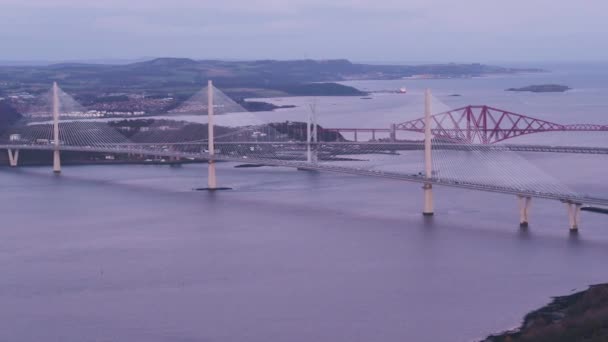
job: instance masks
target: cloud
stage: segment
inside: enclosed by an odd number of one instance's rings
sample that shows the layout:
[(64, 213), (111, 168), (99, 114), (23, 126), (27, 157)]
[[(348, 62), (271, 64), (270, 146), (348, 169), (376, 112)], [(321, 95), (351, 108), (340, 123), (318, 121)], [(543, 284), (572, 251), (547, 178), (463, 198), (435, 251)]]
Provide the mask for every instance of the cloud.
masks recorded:
[(466, 0), (459, 1), (445, 0), (292, 0), (99, 0), (0, 0), (0, 4), (6, 11), (23, 9), (28, 10), (54, 9), (59, 10), (106, 11), (123, 12), (128, 15), (138, 14), (144, 16), (167, 11), (174, 12), (195, 12), (203, 16), (210, 13), (226, 16), (227, 19), (241, 14), (294, 16), (315, 11), (320, 14), (326, 11), (351, 13), (355, 11), (365, 12), (369, 15), (390, 15), (413, 12), (424, 13), (427, 20), (424, 29), (431, 30), (463, 31), (486, 30), (502, 32), (521, 32), (525, 30), (556, 31), (569, 31), (600, 30), (607, 32), (604, 16), (608, 9), (608, 5), (605, 0), (585, 0), (584, 5), (579, 2), (547, 0), (514, 0), (510, 1)]
[[(301, 54), (372, 59), (432, 58), (479, 60), (500, 54), (506, 58), (535, 53), (550, 57), (555, 55), (608, 56), (608, 50), (600, 45), (593, 51), (578, 48), (603, 39), (608, 33), (608, 25), (604, 19), (608, 4), (605, 0), (586, 0), (584, 7), (580, 3), (550, 0), (520, 0), (502, 1), (480, 0), (283, 0), (173, 0), (169, 1), (149, 0), (0, 0), (0, 38), (8, 48), (6, 54), (15, 54), (21, 51), (37, 51), (41, 53), (74, 53), (61, 50), (48, 51), (48, 42), (53, 41), (55, 45), (79, 41), (80, 53), (98, 54), (116, 46), (112, 51), (141, 55), (190, 55), (240, 58), (259, 57), (287, 57)], [(201, 51), (202, 41), (212, 50)], [(543, 51), (532, 51), (536, 46), (543, 46)]]

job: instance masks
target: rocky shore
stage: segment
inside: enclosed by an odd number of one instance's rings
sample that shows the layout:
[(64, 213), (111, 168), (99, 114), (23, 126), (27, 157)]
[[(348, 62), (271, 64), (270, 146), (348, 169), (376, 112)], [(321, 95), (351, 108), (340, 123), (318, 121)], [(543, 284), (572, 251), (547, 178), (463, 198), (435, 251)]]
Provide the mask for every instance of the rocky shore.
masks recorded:
[(608, 341), (608, 284), (592, 285), (588, 290), (566, 296), (555, 297), (551, 303), (526, 315), (520, 328), (488, 337), (480, 342), (570, 342), (574, 341), (589, 342), (603, 342)]

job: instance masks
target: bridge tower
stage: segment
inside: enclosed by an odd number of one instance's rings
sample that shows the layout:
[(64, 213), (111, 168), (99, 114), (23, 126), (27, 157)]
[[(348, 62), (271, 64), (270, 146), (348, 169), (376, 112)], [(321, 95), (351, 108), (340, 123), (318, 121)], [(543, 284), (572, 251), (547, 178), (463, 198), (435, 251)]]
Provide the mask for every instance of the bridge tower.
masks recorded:
[(312, 104), (311, 106), (311, 110), (308, 115), (307, 122), (307, 135), (306, 139), (307, 145), (307, 161), (308, 163), (312, 163), (312, 148), (311, 150), (312, 134), (311, 130), (312, 128)]
[[(425, 176), (428, 181), (433, 177), (432, 170), (432, 142), (431, 119), (431, 93), (430, 89), (426, 89), (425, 94), (425, 142), (424, 144)], [(423, 187), (424, 191), (424, 205), (423, 216), (434, 216), (434, 208), (432, 187), (432, 183), (425, 183)]]
[(214, 135), (214, 102), (213, 83), (210, 79), (208, 82), (208, 101), (207, 105), (208, 109), (208, 149), (209, 153), (208, 168), (208, 189), (213, 190), (217, 189), (216, 168), (214, 154), (215, 156)]
[(53, 154), (53, 172), (57, 174), (61, 173), (60, 143), (59, 128), (59, 99), (58, 86), (56, 81), (53, 84), (52, 96), (53, 116), (53, 143), (54, 147)]
[(318, 142), (318, 131), (316, 107), (316, 103), (312, 103), (314, 104), (310, 104), (310, 111), (308, 116), (307, 125), (307, 163), (314, 163), (318, 162), (318, 148), (317, 150)]

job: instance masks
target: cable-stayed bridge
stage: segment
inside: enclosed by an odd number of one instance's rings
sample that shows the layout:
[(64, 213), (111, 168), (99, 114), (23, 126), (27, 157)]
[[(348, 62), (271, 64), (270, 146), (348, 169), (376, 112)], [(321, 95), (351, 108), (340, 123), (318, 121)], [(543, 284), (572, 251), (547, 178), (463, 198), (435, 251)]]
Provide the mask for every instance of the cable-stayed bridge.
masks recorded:
[[(153, 120), (116, 120), (109, 122), (82, 119), (86, 111), (55, 85), (50, 93), (27, 117), (27, 121), (10, 128), (0, 139), (0, 148), (8, 151), (10, 166), (18, 166), (20, 151), (50, 151), (53, 155), (53, 171), (61, 172), (61, 152), (73, 152), (112, 155), (127, 155), (139, 160), (152, 156), (174, 160), (200, 160), (209, 162), (208, 186), (210, 190), (217, 189), (215, 162), (222, 161), (297, 168), (386, 178), (421, 183), (424, 190), (424, 215), (434, 214), (433, 186), (442, 186), (515, 195), (520, 200), (520, 225), (528, 226), (531, 198), (540, 198), (561, 201), (567, 204), (570, 229), (578, 229), (581, 205), (608, 206), (608, 196), (604, 197), (578, 193), (537, 167), (518, 152), (582, 153), (600, 156), (608, 154), (608, 147), (568, 146), (554, 146), (527, 144), (504, 144), (506, 140), (529, 134), (547, 132), (608, 132), (608, 125), (562, 125), (485, 106), (469, 106), (431, 116), (431, 94), (427, 91), (424, 118), (393, 125), (386, 129), (354, 128), (322, 128), (317, 124), (315, 107), (305, 122), (268, 123), (249, 119), (244, 125), (238, 117), (229, 122), (230, 114), (245, 112), (242, 108), (211, 84), (164, 117)], [(204, 124), (183, 120), (184, 115), (201, 115), (206, 119)], [(418, 138), (402, 139), (402, 132), (418, 134)], [(215, 125), (215, 119), (226, 118), (223, 125)]]

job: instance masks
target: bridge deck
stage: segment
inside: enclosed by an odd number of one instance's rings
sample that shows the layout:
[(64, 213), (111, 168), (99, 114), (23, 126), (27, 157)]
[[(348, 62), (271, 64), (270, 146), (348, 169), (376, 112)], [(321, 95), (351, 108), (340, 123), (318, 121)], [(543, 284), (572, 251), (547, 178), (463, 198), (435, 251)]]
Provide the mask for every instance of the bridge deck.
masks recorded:
[[(215, 154), (212, 159), (219, 161), (243, 162), (274, 166), (278, 166), (368, 176), (386, 178), (419, 183), (481, 191), (555, 200), (565, 202), (604, 206), (608, 206), (608, 199), (566, 194), (550, 193), (521, 189), (517, 189), (498, 185), (480, 184), (472, 182), (466, 182), (455, 179), (451, 180), (431, 178), (427, 179), (417, 174), (413, 174), (364, 169), (360, 168), (340, 166), (325, 162), (319, 163), (309, 163), (304, 161), (290, 160), (282, 160), (251, 156), (234, 156), (223, 154)], [(168, 148), (158, 148), (159, 145), (125, 144), (84, 147), (60, 145), (60, 151), (68, 151), (125, 154), (142, 154), (161, 157), (174, 157), (207, 160), (213, 157), (207, 152), (187, 152), (172, 150)], [(559, 152), (580, 151), (574, 153), (597, 153), (606, 154), (608, 149), (596, 148), (558, 147), (543, 147), (548, 151)], [(53, 145), (0, 145), (0, 149), (29, 150), (45, 150), (50, 151), (54, 150)], [(356, 145), (380, 144), (399, 149), (412, 149), (420, 144), (414, 143), (360, 143)], [(541, 151), (540, 147), (536, 145), (516, 145), (523, 146), (519, 151)], [(513, 145), (509, 146), (496, 145), (485, 147), (491, 149), (514, 149)], [(353, 143), (322, 143), (336, 145)], [(271, 143), (280, 145), (289, 143)], [(203, 145), (203, 143), (196, 143), (195, 145)], [(246, 144), (242, 142), (233, 144)], [(299, 145), (303, 143), (292, 143)], [(172, 144), (162, 144), (167, 146)], [(224, 143), (216, 143), (220, 145)]]

